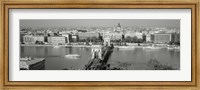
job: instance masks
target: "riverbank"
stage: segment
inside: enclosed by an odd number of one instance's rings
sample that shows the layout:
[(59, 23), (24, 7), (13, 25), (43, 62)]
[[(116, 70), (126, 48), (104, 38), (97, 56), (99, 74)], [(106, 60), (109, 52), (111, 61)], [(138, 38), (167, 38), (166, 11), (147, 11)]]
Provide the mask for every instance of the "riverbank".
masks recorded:
[(82, 47), (80, 48), (89, 47), (87, 48), (92, 47), (101, 47), (101, 45), (54, 45), (46, 44), (42, 45), (34, 44), (22, 44), (19, 46), (29, 46), (42, 47)]
[[(143, 49), (149, 48), (147, 49), (151, 48), (149, 49), (160, 48), (158, 49), (164, 48), (173, 49), (177, 49), (178, 46), (178, 49), (180, 49), (180, 46), (169, 45), (167, 44), (156, 44), (153, 46), (148, 45), (150, 44), (142, 44), (138, 46), (137, 44), (128, 44), (130, 45), (123, 46), (115, 45), (114, 47), (118, 49), (128, 49), (141, 48), (145, 48)], [(41, 45), (35, 44), (22, 44), (19, 46), (29, 46), (44, 47), (57, 47), (55, 48), (64, 47), (75, 47), (86, 48), (90, 48), (97, 47), (98, 48), (102, 46), (100, 45), (79, 45), (75, 44), (69, 45), (59, 45), (45, 44)]]

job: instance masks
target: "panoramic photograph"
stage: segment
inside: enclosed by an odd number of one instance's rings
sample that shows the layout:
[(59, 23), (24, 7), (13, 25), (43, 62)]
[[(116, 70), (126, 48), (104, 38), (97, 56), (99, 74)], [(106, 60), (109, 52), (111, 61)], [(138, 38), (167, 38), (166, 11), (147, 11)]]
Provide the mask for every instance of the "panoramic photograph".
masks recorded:
[(20, 19), (20, 47), (20, 51), (19, 70), (180, 70), (180, 20), (178, 19)]

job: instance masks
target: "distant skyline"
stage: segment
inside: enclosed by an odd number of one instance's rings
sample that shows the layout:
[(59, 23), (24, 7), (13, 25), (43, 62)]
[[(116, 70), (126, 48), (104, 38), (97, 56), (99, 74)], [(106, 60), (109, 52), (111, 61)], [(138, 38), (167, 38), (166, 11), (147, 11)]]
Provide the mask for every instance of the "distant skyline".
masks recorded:
[(112, 27), (117, 26), (118, 22), (119, 24), (120, 22), (121, 26), (143, 26), (148, 27), (146, 26), (153, 27), (180, 27), (180, 20), (178, 19), (21, 19), (20, 22), (20, 27), (59, 27), (76, 26), (94, 27)]

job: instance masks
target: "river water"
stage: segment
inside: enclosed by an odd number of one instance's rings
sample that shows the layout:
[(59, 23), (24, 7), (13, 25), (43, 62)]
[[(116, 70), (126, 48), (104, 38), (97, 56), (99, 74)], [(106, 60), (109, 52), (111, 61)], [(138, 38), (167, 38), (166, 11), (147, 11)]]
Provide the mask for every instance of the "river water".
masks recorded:
[[(91, 48), (83, 48), (75, 47), (67, 48), (65, 47), (55, 48), (51, 46), (21, 46), (21, 51), (20, 56), (23, 57), (32, 57), (45, 58), (45, 70), (57, 70), (72, 69), (79, 70), (77, 69), (82, 69), (88, 62), (91, 56)], [(154, 59), (158, 60), (161, 64), (168, 65), (175, 67), (178, 69), (180, 69), (180, 51), (174, 50), (169, 50), (166, 48), (159, 49), (153, 50), (146, 50), (142, 48), (129, 49), (123, 50), (115, 48), (114, 48), (113, 52), (110, 57), (108, 61), (108, 62), (111, 66), (112, 67), (126, 67), (126, 69), (133, 70), (141, 70), (148, 69), (147, 65), (146, 65), (150, 59)], [(80, 56), (80, 58), (76, 59), (72, 59), (64, 57), (64, 56), (68, 54), (79, 54)]]

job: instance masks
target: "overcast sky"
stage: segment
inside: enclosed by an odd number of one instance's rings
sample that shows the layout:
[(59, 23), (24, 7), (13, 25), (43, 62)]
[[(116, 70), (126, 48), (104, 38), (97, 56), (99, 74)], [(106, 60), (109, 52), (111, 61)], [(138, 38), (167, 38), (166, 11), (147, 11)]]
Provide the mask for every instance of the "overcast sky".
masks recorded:
[(92, 26), (105, 27), (110, 26), (108, 27), (113, 27), (117, 25), (119, 22), (121, 25), (122, 26), (142, 26), (165, 27), (180, 27), (180, 20), (176, 19), (31, 19), (23, 19), (25, 20), (20, 20), (20, 26), (25, 27), (59, 27), (76, 26), (84, 26), (88, 27)]

